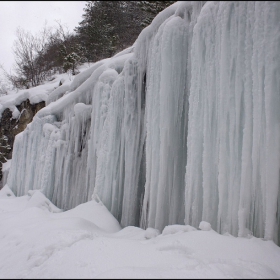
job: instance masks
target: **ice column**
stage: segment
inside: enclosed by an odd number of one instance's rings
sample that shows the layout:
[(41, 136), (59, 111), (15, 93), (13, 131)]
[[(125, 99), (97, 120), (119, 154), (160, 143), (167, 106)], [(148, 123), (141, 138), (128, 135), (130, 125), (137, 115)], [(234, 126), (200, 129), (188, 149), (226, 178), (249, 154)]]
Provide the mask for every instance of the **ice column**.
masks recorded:
[(144, 126), (144, 116), (145, 110), (144, 101), (143, 74), (138, 68), (138, 62), (136, 58), (132, 57), (125, 62), (123, 71), (114, 83), (110, 92), (110, 98), (108, 104), (108, 113), (104, 122), (99, 138), (99, 146), (97, 150), (97, 163), (94, 194), (98, 196), (106, 206), (118, 219), (123, 226), (132, 225), (139, 225), (141, 199), (144, 185), (142, 177), (144, 176), (140, 171), (143, 160), (143, 150), (145, 137)]
[(146, 156), (147, 158), (145, 194), (143, 206), (142, 221), (142, 227), (155, 227), (161, 230), (168, 224), (180, 223), (184, 223), (184, 209), (182, 206), (184, 203), (184, 179), (187, 149), (186, 143), (187, 129), (187, 94), (188, 90), (187, 77), (188, 37), (188, 25), (180, 16), (172, 16), (161, 25), (150, 47), (151, 51), (149, 55), (149, 64), (147, 72), (147, 91), (146, 95), (147, 125)]
[(186, 223), (197, 227), (201, 220), (210, 222), (213, 228), (221, 232), (229, 232), (234, 235), (245, 236), (251, 232), (256, 236), (277, 241), (279, 233), (279, 205), (277, 211), (277, 199), (279, 204), (280, 136), (280, 61), (279, 57), (280, 43), (280, 5), (276, 2), (210, 2), (203, 7), (194, 30), (192, 46), (192, 74), (189, 107), (188, 153), (186, 177)]

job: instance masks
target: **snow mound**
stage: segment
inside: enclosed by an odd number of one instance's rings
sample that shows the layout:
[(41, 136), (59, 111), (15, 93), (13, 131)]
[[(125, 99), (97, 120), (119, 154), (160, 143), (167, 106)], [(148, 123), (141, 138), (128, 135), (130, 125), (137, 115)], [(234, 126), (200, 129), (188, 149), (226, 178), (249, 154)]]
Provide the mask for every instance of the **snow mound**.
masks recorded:
[(118, 232), (114, 234), (114, 237), (117, 237), (125, 239), (136, 240), (145, 240), (146, 231), (138, 227), (132, 226), (127, 226)]
[(160, 231), (156, 229), (152, 228), (148, 228), (146, 229), (145, 238), (148, 239), (149, 239), (157, 237), (160, 233)]
[(7, 184), (0, 190), (0, 196), (1, 198), (6, 197), (10, 197), (8, 198), (15, 197), (14, 193), (12, 191)]
[(76, 207), (72, 209), (59, 214), (58, 215), (57, 217), (79, 217), (89, 221), (93, 223), (103, 230), (107, 231), (108, 232), (116, 232), (122, 229), (118, 222), (102, 203), (97, 203), (97, 202), (93, 200), (88, 202), (81, 204)]
[(211, 228), (211, 224), (207, 222), (203, 221), (201, 221), (199, 225), (199, 229), (203, 230), (204, 231), (209, 231), (213, 228)]
[(185, 232), (196, 231), (197, 229), (189, 225), (179, 225), (175, 224), (177, 225), (170, 225), (165, 227), (162, 232), (162, 235), (166, 235), (173, 234), (180, 232)]
[[(14, 197), (7, 199), (0, 197), (0, 264), (0, 270), (1, 278), (16, 279), (28, 278), (33, 279), (40, 279), (75, 278), (79, 279), (122, 278), (178, 278), (182, 279), (195, 278), (247, 278), (274, 278), (279, 279), (280, 273), (279, 263), (280, 257), (280, 249), (271, 241), (265, 241), (254, 237), (250, 239), (221, 235), (212, 230), (208, 231), (196, 230), (188, 226), (183, 227), (193, 230), (186, 235), (183, 230), (177, 234), (161, 235), (156, 238), (147, 239), (147, 235), (151, 236), (156, 234), (156, 230), (152, 228), (144, 230), (133, 225), (112, 233), (103, 230), (112, 227), (121, 228), (102, 203), (92, 201), (82, 204), (71, 210), (60, 213), (52, 213), (38, 207), (26, 207), (32, 197), (45, 200), (44, 196), (37, 191), (30, 191), (28, 196)], [(166, 228), (173, 229), (179, 229), (178, 224)], [(8, 185), (4, 190), (9, 190)]]
[(56, 213), (62, 212), (62, 210), (58, 208), (48, 199), (45, 196), (40, 190), (30, 190), (29, 189), (28, 194), (30, 197), (30, 198), (26, 206), (26, 208), (37, 207), (45, 211)]

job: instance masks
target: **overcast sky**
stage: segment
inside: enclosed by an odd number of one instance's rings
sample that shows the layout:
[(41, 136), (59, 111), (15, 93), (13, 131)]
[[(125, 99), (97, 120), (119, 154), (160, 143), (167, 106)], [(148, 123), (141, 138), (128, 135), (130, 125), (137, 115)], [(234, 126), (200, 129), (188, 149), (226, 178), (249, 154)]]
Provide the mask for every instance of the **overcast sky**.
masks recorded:
[(0, 62), (8, 72), (12, 67), (14, 60), (12, 50), (13, 43), (16, 38), (15, 34), (16, 30), (19, 26), (25, 30), (31, 32), (34, 34), (42, 29), (46, 20), (48, 26), (53, 26), (57, 25), (55, 20), (59, 20), (62, 24), (66, 24), (71, 32), (75, 28), (82, 19), (83, 9), (85, 7), (86, 1), (16, 1), (0, 1)]

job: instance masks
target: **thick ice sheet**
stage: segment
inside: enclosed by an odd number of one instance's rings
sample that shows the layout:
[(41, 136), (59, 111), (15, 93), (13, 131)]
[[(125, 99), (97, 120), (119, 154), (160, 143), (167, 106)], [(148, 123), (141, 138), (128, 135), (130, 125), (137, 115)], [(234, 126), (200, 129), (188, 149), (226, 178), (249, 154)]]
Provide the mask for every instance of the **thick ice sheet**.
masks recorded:
[(192, 73), (189, 106), (188, 150), (186, 178), (185, 222), (197, 227), (201, 219), (210, 222), (214, 229), (220, 232), (228, 232), (243, 237), (252, 232), (255, 236), (278, 241), (280, 231), (279, 216), (279, 185), (280, 153), (280, 85), (278, 77), (280, 73), (280, 27), (279, 23), (280, 5), (275, 2), (225, 2), (221, 3), (208, 3), (202, 9), (194, 30), (192, 50)]

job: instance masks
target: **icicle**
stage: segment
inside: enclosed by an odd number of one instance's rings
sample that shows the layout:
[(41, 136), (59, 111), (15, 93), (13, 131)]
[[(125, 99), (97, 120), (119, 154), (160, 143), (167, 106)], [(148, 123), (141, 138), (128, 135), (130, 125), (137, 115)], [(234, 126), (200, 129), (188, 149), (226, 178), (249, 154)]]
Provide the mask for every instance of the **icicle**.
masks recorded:
[(221, 233), (228, 232), (236, 236), (245, 236), (249, 233), (277, 242), (280, 236), (280, 177), (280, 58), (280, 4), (276, 2), (203, 2), (186, 1), (173, 4), (156, 16), (151, 25), (143, 30), (133, 46), (112, 57), (96, 63), (88, 70), (78, 75), (69, 87), (59, 88), (50, 95), (48, 106), (39, 111), (27, 129), (16, 137), (10, 171), (7, 179), (9, 187), (18, 195), (26, 194), (28, 190), (43, 189), (48, 198), (60, 208), (68, 209), (98, 196), (102, 202), (124, 226), (132, 225), (162, 229), (168, 225), (185, 223), (198, 228), (201, 221), (210, 223), (213, 229)]

